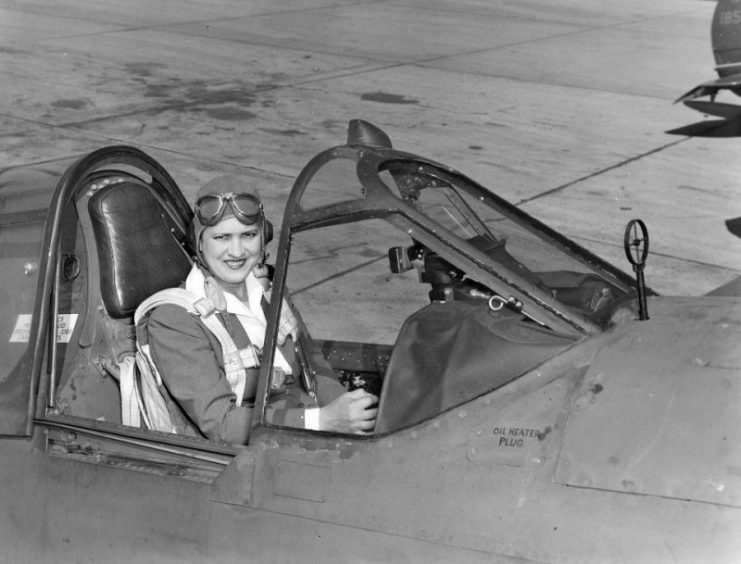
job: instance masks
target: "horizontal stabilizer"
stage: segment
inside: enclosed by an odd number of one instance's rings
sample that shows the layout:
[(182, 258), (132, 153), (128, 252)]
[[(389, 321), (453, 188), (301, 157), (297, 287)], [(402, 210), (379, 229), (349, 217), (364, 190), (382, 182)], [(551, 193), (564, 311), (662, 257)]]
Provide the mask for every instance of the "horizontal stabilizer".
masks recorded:
[(741, 106), (732, 104), (705, 101), (691, 100), (686, 100), (684, 104), (693, 109), (706, 114), (721, 117), (729, 120), (741, 117)]
[(683, 102), (705, 96), (713, 96), (721, 90), (726, 89), (732, 90), (737, 89), (741, 89), (741, 73), (735, 73), (730, 75), (724, 76), (713, 81), (709, 81), (699, 85), (689, 91), (678, 98), (674, 103)]
[(703, 85), (699, 85), (676, 99), (674, 103), (683, 102), (687, 102), (688, 100), (692, 100), (696, 98), (708, 95), (714, 95), (721, 89), (717, 87)]
[(737, 217), (732, 219), (726, 220), (726, 226), (729, 232), (738, 237), (741, 238), (741, 217)]

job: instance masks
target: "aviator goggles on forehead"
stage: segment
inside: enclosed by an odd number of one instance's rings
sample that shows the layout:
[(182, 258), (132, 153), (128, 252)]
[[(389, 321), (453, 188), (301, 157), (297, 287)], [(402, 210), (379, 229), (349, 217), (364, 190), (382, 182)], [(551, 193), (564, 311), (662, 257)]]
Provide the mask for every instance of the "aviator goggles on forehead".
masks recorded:
[(221, 221), (228, 206), (230, 207), (232, 212), (237, 219), (244, 224), (251, 225), (258, 221), (263, 212), (262, 205), (258, 198), (254, 194), (243, 193), (235, 194), (230, 192), (222, 194), (212, 194), (204, 195), (196, 201), (195, 208), (195, 212), (200, 222), (205, 226), (212, 226)]

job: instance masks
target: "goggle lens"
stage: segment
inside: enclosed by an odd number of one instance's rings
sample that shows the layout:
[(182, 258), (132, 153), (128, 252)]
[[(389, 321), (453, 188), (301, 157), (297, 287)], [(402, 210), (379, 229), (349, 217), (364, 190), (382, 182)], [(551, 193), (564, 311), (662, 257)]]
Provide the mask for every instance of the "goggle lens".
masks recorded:
[(222, 207), (225, 202), (221, 197), (213, 195), (207, 195), (198, 200), (196, 207), (196, 211), (201, 221), (219, 216), (222, 211)]
[(255, 223), (259, 218), (262, 212), (262, 208), (258, 199), (252, 194), (205, 195), (196, 202), (195, 211), (199, 219), (204, 225), (209, 226), (215, 225), (222, 219), (227, 206), (230, 206), (236, 218), (242, 222), (250, 225)]

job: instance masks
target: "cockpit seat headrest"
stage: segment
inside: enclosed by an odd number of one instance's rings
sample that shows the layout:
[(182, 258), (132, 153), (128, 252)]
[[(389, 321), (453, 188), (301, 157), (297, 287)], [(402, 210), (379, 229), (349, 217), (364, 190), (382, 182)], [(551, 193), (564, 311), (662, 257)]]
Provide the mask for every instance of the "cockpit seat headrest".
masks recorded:
[(191, 267), (191, 262), (176, 236), (184, 237), (173, 216), (167, 209), (166, 204), (148, 185), (135, 179), (126, 179), (101, 188), (90, 197), (88, 208), (96, 243), (100, 275), (100, 287), (103, 303), (109, 316), (118, 319), (132, 317), (139, 304), (153, 293), (162, 289), (179, 286), (186, 278)]

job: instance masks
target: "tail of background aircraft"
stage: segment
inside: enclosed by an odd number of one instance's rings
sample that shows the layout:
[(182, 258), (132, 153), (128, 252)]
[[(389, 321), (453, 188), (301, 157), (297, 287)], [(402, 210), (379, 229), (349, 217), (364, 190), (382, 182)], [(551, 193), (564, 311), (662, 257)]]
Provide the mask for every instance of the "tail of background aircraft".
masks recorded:
[[(675, 102), (684, 102), (687, 106), (702, 112), (727, 118), (741, 116), (741, 106), (716, 103), (714, 98), (720, 90), (729, 90), (735, 94), (741, 96), (741, 0), (719, 0), (715, 9), (711, 26), (712, 47), (716, 64), (715, 69), (719, 77), (715, 80), (702, 83), (678, 98)], [(710, 101), (699, 101), (695, 99), (709, 95)]]
[(741, 217), (730, 219), (725, 221), (726, 225), (729, 232), (738, 237), (741, 238)]

